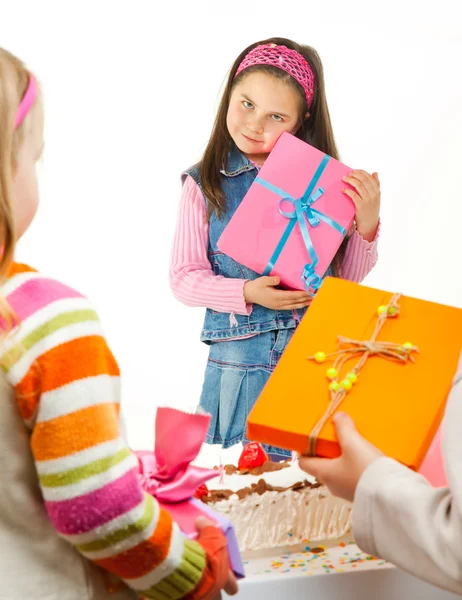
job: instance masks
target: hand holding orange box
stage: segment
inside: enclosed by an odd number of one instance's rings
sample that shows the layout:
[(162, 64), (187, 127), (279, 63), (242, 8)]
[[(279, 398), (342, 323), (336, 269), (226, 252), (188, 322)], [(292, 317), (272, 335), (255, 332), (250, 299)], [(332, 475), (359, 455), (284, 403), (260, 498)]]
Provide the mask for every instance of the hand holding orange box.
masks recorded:
[[(418, 470), (438, 429), (461, 351), (462, 337), (462, 310), (366, 287), (341, 279), (327, 278), (294, 335), (248, 418), (247, 435), (249, 439), (297, 451), (302, 454), (314, 453), (322, 457), (335, 457), (341, 453), (330, 417), (314, 438), (315, 452), (309, 450), (310, 435), (330, 407), (350, 414), (362, 435), (388, 455), (413, 469)], [(339, 354), (338, 337), (351, 341), (343, 344)], [(367, 345), (376, 331), (376, 344), (371, 347)], [(338, 373), (331, 371), (337, 359)]]

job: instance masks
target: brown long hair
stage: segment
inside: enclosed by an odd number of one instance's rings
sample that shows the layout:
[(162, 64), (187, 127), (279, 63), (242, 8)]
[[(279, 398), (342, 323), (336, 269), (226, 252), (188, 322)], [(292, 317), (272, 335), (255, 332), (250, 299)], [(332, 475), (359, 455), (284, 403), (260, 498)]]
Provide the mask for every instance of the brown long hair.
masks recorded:
[[(291, 85), (300, 95), (300, 126), (295, 136), (338, 160), (339, 156), (335, 141), (326, 98), (323, 68), (321, 60), (315, 49), (306, 45), (300, 45), (288, 39), (276, 37), (254, 43), (245, 49), (236, 59), (231, 68), (215, 120), (212, 132), (199, 166), (202, 190), (207, 201), (207, 219), (214, 213), (220, 218), (226, 210), (226, 200), (223, 193), (221, 170), (226, 163), (233, 142), (228, 130), (226, 122), (232, 91), (236, 85), (252, 72), (264, 72)], [(308, 108), (306, 98), (302, 87), (291, 75), (280, 69), (267, 65), (256, 65), (244, 70), (235, 79), (235, 74), (240, 64), (249, 51), (259, 45), (272, 43), (285, 46), (298, 52), (304, 57), (314, 72), (316, 84), (313, 101), (309, 110), (310, 114), (309, 119), (305, 118)], [(347, 240), (345, 238), (334, 260), (334, 270), (338, 276), (344, 256)]]
[[(0, 286), (2, 286), (8, 277), (13, 262), (16, 240), (11, 194), (12, 183), (17, 167), (19, 151), (24, 141), (29, 122), (29, 115), (18, 128), (15, 128), (15, 118), (17, 109), (26, 91), (29, 80), (29, 74), (23, 63), (17, 58), (6, 50), (0, 48)], [(7, 326), (3, 326), (0, 338), (3, 338), (16, 320), (15, 316), (5, 299), (0, 294), (0, 315), (5, 321)]]

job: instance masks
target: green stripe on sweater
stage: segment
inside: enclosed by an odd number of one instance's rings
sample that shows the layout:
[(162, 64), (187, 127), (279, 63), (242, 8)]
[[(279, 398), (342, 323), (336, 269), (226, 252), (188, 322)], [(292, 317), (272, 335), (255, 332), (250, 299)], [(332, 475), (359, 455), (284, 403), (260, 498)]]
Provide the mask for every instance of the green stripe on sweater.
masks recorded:
[(179, 600), (194, 590), (199, 584), (203, 576), (206, 565), (206, 559), (205, 552), (199, 544), (185, 538), (184, 543), (184, 550), (181, 563), (174, 572), (149, 589), (138, 593), (143, 596), (152, 600)]
[(82, 310), (74, 311), (58, 315), (47, 322), (38, 327), (12, 348), (2, 359), (2, 366), (7, 373), (20, 359), (24, 355), (39, 342), (58, 330), (74, 324), (92, 321), (99, 321), (97, 314), (93, 309)]
[(101, 474), (107, 471), (111, 468), (119, 464), (132, 454), (129, 448), (123, 448), (114, 455), (96, 460), (86, 465), (58, 473), (39, 476), (40, 484), (44, 487), (60, 487), (79, 483), (81, 481), (90, 477)]

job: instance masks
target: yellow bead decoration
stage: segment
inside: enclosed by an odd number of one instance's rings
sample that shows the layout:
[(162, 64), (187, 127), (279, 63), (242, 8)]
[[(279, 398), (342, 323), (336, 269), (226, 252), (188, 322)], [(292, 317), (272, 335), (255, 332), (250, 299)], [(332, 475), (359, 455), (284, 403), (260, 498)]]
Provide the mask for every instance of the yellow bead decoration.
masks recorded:
[[(325, 393), (328, 397), (324, 413), (318, 420), (309, 434), (306, 455), (315, 456), (316, 452), (316, 444), (323, 427), (344, 401), (356, 395), (356, 383), (361, 388), (360, 376), (361, 370), (370, 357), (374, 356), (392, 360), (398, 363), (405, 363), (414, 362), (414, 353), (419, 353), (419, 348), (409, 341), (402, 342), (384, 341), (377, 339), (382, 330), (390, 326), (390, 321), (400, 317), (401, 309), (399, 303), (402, 294), (397, 293), (392, 295), (388, 302), (383, 298), (381, 300), (388, 303), (380, 305), (374, 303), (371, 308), (377, 312), (370, 314), (375, 322), (374, 327), (368, 339), (350, 339), (351, 331), (348, 337), (344, 335), (337, 335), (337, 350), (332, 350), (326, 345), (327, 353), (320, 351), (313, 354), (313, 347), (309, 351), (308, 360), (323, 364), (324, 378), (321, 371), (318, 375), (327, 385), (329, 392), (324, 387)], [(375, 385), (384, 385), (381, 380), (377, 379)], [(350, 359), (356, 359), (353, 364), (348, 363)]]
[(317, 363), (321, 363), (325, 362), (326, 358), (326, 354), (324, 352), (320, 351), (316, 353), (314, 358)]
[[(402, 344), (383, 343), (376, 340), (379, 331), (385, 324), (385, 319), (399, 316), (400, 308), (397, 302), (401, 295), (395, 294), (388, 304), (379, 305), (376, 310), (378, 317), (375, 331), (370, 341), (366, 342), (346, 340), (348, 342), (358, 345), (367, 358), (370, 354), (385, 355), (390, 355), (394, 358), (407, 361), (412, 359), (411, 353), (419, 350), (409, 340)], [(341, 374), (340, 370), (345, 361), (347, 353), (351, 351), (350, 347), (344, 347), (346, 343), (339, 337), (340, 342), (338, 351), (328, 354), (323, 351), (319, 351), (307, 358), (319, 364), (330, 362), (331, 357), (337, 357), (330, 366), (326, 366), (325, 375), (328, 381), (328, 388), (332, 394), (343, 395), (350, 392), (359, 379), (359, 371), (362, 366), (362, 361), (345, 374)], [(341, 399), (333, 396), (332, 400)]]
[(333, 368), (329, 368), (326, 372), (327, 377), (330, 379), (334, 379), (337, 377), (338, 373), (337, 369)]
[(353, 384), (352, 383), (349, 379), (344, 379), (341, 383), (341, 387), (346, 391), (350, 391), (351, 389)]

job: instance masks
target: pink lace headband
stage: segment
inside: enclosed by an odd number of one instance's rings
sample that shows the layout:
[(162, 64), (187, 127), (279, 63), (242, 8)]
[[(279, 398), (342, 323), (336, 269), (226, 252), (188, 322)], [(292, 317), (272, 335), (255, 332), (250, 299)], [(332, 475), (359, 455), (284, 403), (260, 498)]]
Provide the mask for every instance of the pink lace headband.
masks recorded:
[(305, 93), (308, 106), (309, 108), (313, 101), (315, 86), (315, 76), (310, 66), (304, 57), (296, 51), (281, 45), (271, 44), (257, 46), (246, 55), (237, 69), (235, 76), (236, 77), (246, 68), (256, 65), (268, 65), (276, 67), (289, 73), (302, 87)]
[(34, 103), (37, 97), (38, 91), (38, 86), (34, 77), (30, 72), (29, 77), (29, 83), (26, 91), (17, 110), (15, 122), (15, 128), (19, 127), (19, 126), (24, 120)]

